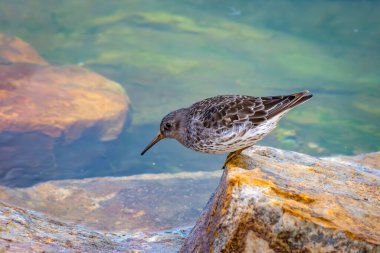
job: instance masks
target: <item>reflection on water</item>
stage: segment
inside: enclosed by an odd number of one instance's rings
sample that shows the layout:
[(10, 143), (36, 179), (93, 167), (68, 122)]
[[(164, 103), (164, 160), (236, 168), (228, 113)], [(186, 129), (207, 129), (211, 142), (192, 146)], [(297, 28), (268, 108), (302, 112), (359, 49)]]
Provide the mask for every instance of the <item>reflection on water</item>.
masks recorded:
[(316, 2), (294, 1), (191, 1), (187, 2), (146, 0), (142, 1), (64, 1), (60, 3), (46, 0), (22, 2), (12, 1), (0, 1), (0, 24), (1, 32), (20, 37), (33, 45), (45, 59), (54, 64), (76, 64), (93, 70), (123, 85), (132, 102), (132, 120), (118, 140), (101, 144), (95, 150), (87, 148), (97, 146), (89, 141), (82, 147), (76, 147), (75, 152), (94, 152), (93, 159), (78, 171), (73, 164), (81, 162), (69, 155), (58, 159), (67, 160), (66, 165), (52, 172), (29, 173), (30, 178), (15, 168), (1, 183), (11, 185), (28, 185), (42, 180), (61, 178), (77, 178), (108, 175), (113, 176), (147, 173), (204, 170), (215, 170), (222, 166), (224, 156), (214, 156), (195, 153), (170, 140), (160, 142), (145, 157), (140, 157), (139, 153), (157, 132), (160, 119), (168, 112), (207, 97), (221, 94), (274, 95), (290, 93), (305, 89), (311, 90), (316, 95), (313, 100), (286, 115), (275, 132), (260, 143), (307, 153), (314, 155), (351, 154), (380, 150), (380, 133), (378, 128), (380, 121), (380, 74), (378, 70), (380, 61), (380, 29), (377, 24), (380, 13), (380, 3), (376, 1), (320, 1)]

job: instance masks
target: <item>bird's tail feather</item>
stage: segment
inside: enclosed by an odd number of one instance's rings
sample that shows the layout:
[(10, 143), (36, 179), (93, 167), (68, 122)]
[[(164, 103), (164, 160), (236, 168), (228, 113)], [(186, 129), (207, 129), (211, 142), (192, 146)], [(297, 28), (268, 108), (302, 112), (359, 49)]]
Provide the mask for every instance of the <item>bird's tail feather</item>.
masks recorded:
[(313, 95), (307, 90), (303, 91), (285, 96), (283, 96), (283, 101), (273, 108), (273, 109), (268, 112), (269, 116), (269, 117), (273, 117), (293, 108), (305, 102), (310, 99)]

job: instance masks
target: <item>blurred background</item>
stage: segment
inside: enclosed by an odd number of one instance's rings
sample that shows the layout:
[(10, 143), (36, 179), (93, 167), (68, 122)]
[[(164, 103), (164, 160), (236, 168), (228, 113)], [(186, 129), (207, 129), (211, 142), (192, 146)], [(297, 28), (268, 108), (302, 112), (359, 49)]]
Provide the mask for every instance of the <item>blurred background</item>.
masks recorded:
[[(154, 0), (104, 1), (100, 0), (64, 1), (37, 0), (29, 1), (10, 1), (0, 0), (0, 32), (9, 36), (15, 36), (30, 44), (46, 61), (55, 66), (73, 65), (93, 71), (122, 85), (130, 101), (122, 131), (112, 140), (97, 140), (90, 134), (68, 143), (58, 138), (50, 149), (52, 155), (41, 159), (46, 169), (30, 169), (30, 162), (26, 155), (3, 157), (0, 183), (9, 186), (27, 186), (51, 179), (81, 178), (100, 176), (123, 176), (146, 173), (220, 170), (225, 156), (207, 155), (188, 150), (172, 140), (162, 141), (141, 158), (140, 152), (157, 133), (162, 117), (172, 110), (187, 106), (206, 97), (225, 94), (238, 94), (258, 96), (281, 95), (308, 89), (315, 95), (313, 99), (285, 116), (275, 131), (259, 144), (296, 151), (318, 156), (351, 155), (380, 150), (380, 70), (380, 24), (380, 1), (349, 1), (345, 0), (297, 1), (290, 0), (278, 1), (265, 0), (249, 1), (195, 1)], [(15, 144), (19, 133), (0, 132), (0, 144), (3, 148)], [(24, 138), (21, 146), (39, 149), (38, 141), (29, 141)], [(5, 160), (13, 161), (11, 165), (5, 165)]]

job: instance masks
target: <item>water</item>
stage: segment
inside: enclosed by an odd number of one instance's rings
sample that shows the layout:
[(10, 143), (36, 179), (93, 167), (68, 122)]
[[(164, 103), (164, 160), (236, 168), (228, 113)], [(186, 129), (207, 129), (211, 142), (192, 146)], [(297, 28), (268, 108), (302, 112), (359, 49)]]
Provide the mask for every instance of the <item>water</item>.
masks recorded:
[[(80, 1), (10, 1), (0, 0), (0, 31), (7, 34), (17, 36), (28, 42), (49, 62), (57, 65), (76, 64), (90, 69), (120, 83), (125, 89), (132, 102), (132, 114), (124, 132), (116, 141), (101, 144), (92, 162), (78, 170), (74, 169), (75, 160), (56, 170), (44, 172), (29, 177), (20, 172), (1, 183), (14, 186), (24, 186), (49, 179), (78, 178), (98, 176), (118, 176), (145, 173), (210, 170), (218, 169), (222, 166), (224, 157), (200, 154), (184, 148), (174, 141), (162, 141), (141, 158), (138, 154), (157, 133), (160, 120), (168, 112), (208, 97), (220, 94), (277, 95), (308, 89), (316, 96), (312, 100), (286, 115), (276, 130), (260, 144), (323, 156), (338, 154), (350, 155), (380, 150), (380, 101), (378, 97), (380, 93), (380, 28), (378, 24), (380, 13), (380, 1), (172, 1), (167, 0), (117, 1), (86, 0)], [(76, 152), (93, 152), (85, 145)]]

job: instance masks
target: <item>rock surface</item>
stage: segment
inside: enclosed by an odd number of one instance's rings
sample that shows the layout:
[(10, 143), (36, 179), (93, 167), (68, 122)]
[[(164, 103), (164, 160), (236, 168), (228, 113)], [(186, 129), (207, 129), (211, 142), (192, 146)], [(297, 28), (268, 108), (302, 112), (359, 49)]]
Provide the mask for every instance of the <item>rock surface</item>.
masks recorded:
[[(320, 159), (301, 154), (264, 147), (254, 147), (247, 150), (228, 163), (218, 188), (181, 249), (181, 252), (380, 252), (380, 170), (361, 164), (359, 158)], [(373, 153), (370, 165), (377, 166), (380, 159), (380, 153)]]
[[(58, 173), (44, 173), (44, 170), (54, 170), (59, 171), (58, 167), (67, 167), (78, 171), (84, 167), (81, 163), (67, 165), (62, 162), (77, 159), (83, 161), (94, 161), (95, 147), (99, 147), (98, 143), (116, 139), (123, 129), (129, 106), (129, 99), (120, 85), (104, 77), (86, 69), (75, 66), (57, 66), (48, 64), (31, 46), (19, 39), (0, 34), (0, 179), (0, 183), (7, 185), (25, 185), (42, 179), (45, 174), (51, 176)], [(82, 151), (79, 158), (76, 149), (83, 149), (84, 142), (74, 142), (85, 137), (90, 137), (87, 143), (87, 153)], [(21, 181), (24, 176), (29, 179)]]
[(57, 138), (63, 135), (69, 141), (79, 138), (85, 129), (96, 126), (100, 131), (100, 139), (105, 140), (115, 139), (122, 130), (128, 108), (128, 98), (120, 85), (86, 69), (74, 66), (57, 66), (49, 65), (30, 47), (24, 42), (16, 38), (10, 38), (0, 34), (0, 57), (7, 59), (9, 63), (0, 64), (0, 132), (40, 132), (46, 135)]
[(167, 174), (151, 174), (112, 178), (94, 178), (79, 180), (67, 180), (46, 182), (27, 188), (14, 188), (0, 187), (0, 200), (26, 209), (38, 211), (58, 220), (74, 222), (95, 229), (108, 232), (147, 232), (164, 230), (193, 225), (198, 217), (210, 196), (217, 186), (222, 170), (213, 172), (203, 172)]
[(363, 165), (367, 167), (369, 167), (380, 170), (380, 161), (379, 156), (380, 158), (380, 152), (372, 152), (374, 153), (370, 153), (354, 156), (339, 156), (337, 157), (325, 158), (333, 161), (344, 162), (353, 163), (359, 165)]
[(175, 252), (179, 249), (184, 237), (188, 234), (188, 229), (176, 230), (163, 232), (131, 234), (127, 235), (111, 233), (103, 233), (95, 231), (82, 227), (53, 220), (41, 214), (12, 206), (0, 202), (0, 252), (45, 252), (65, 252), (69, 253), (74, 252), (156, 252)]
[(30, 63), (45, 65), (49, 64), (39, 55), (37, 51), (32, 48), (29, 44), (16, 37), (10, 37), (0, 33), (0, 55), (1, 63), (13, 63), (17, 62)]

